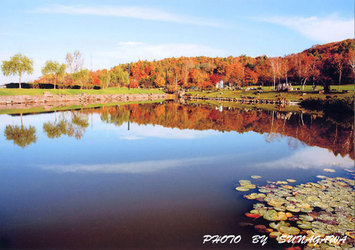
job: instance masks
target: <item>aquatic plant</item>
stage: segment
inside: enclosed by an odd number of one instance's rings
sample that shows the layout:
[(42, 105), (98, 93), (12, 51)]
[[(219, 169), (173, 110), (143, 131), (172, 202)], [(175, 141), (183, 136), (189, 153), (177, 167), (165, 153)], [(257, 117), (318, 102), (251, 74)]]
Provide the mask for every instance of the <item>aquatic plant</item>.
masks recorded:
[[(345, 242), (333, 241), (327, 241), (320, 244), (315, 244), (309, 241), (307, 247), (319, 247), (323, 249), (343, 248), (347, 249), (353, 247), (354, 243), (354, 213), (355, 209), (354, 194), (354, 180), (340, 177), (331, 178), (326, 176), (318, 175), (321, 180), (292, 186), (288, 183), (293, 183), (297, 180), (289, 179), (286, 181), (277, 181), (275, 182), (267, 181), (267, 185), (257, 186), (259, 193), (255, 192), (244, 195), (244, 198), (251, 200), (257, 200), (250, 212), (244, 214), (248, 217), (258, 221), (254, 228), (261, 233), (268, 233), (270, 238), (274, 238), (281, 243), (282, 237), (299, 235), (304, 236), (304, 240), (310, 239), (316, 236), (323, 238), (333, 236), (347, 236)], [(240, 187), (235, 188), (239, 191), (249, 191), (255, 185), (247, 180), (239, 180)], [(302, 237), (299, 237), (297, 243), (301, 243)], [(326, 172), (336, 172), (325, 169)]]

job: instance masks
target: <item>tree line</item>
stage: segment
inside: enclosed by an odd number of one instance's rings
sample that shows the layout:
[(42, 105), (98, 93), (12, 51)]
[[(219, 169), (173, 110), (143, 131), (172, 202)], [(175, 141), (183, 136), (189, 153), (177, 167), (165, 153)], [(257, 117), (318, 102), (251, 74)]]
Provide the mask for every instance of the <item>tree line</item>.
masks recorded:
[[(314, 46), (302, 52), (281, 57), (268, 57), (264, 55), (253, 58), (245, 55), (237, 57), (204, 57), (206, 56), (170, 58), (155, 61), (141, 61), (117, 65), (113, 68), (93, 71), (83, 68), (84, 60), (81, 53), (77, 51), (67, 54), (65, 63), (48, 60), (42, 68), (42, 77), (34, 83), (51, 83), (56, 88), (97, 88), (120, 87), (126, 86), (134, 88), (165, 88), (170, 91), (175, 91), (182, 88), (187, 89), (196, 88), (194, 89), (208, 90), (215, 89), (218, 82), (223, 81), (225, 85), (231, 88), (238, 88), (252, 85), (273, 86), (274, 88), (281, 83), (301, 85), (303, 87), (307, 84), (312, 84), (313, 86), (322, 85), (327, 93), (331, 84), (352, 84), (354, 80), (355, 65), (354, 60), (354, 39)], [(18, 53), (8, 61), (3, 61), (2, 68), (4, 75), (18, 75), (21, 88), (21, 78), (24, 73), (31, 74), (33, 70), (33, 61)]]

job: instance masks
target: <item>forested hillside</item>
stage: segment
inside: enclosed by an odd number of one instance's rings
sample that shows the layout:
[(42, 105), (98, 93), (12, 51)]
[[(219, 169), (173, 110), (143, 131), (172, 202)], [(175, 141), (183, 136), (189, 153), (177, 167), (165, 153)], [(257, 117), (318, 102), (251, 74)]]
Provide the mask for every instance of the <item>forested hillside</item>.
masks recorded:
[[(314, 46), (302, 52), (281, 57), (268, 57), (264, 55), (253, 58), (246, 55), (225, 58), (219, 57), (214, 58), (201, 56), (197, 57), (168, 58), (156, 61), (140, 61), (128, 64), (121, 64), (109, 69), (93, 71), (78, 69), (65, 74), (58, 83), (58, 77), (54, 75), (44, 76), (36, 82), (43, 83), (56, 81), (59, 87), (66, 88), (76, 86), (84, 88), (101, 88), (125, 86), (147, 88), (159, 88), (166, 87), (171, 91), (181, 88), (213, 89), (219, 81), (223, 80), (225, 85), (233, 88), (251, 85), (275, 86), (280, 83), (289, 83), (301, 85), (312, 84), (325, 86), (326, 91), (330, 84), (352, 84), (354, 80), (354, 38), (343, 41)], [(67, 65), (67, 69), (72, 65)]]

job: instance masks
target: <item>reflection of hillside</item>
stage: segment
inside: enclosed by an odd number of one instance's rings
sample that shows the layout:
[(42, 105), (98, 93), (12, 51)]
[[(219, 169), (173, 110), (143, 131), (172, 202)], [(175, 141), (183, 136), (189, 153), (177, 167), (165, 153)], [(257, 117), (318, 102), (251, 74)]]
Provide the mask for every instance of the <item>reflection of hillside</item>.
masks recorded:
[[(185, 129), (204, 130), (211, 129), (221, 131), (235, 131), (241, 133), (252, 131), (262, 134), (266, 133), (268, 141), (279, 136), (289, 136), (297, 139), (311, 146), (317, 146), (331, 150), (335, 155), (339, 154), (343, 156), (349, 154), (351, 158), (354, 158), (354, 147), (353, 140), (354, 132), (353, 117), (346, 121), (336, 121), (324, 116), (308, 115), (300, 113), (286, 113), (274, 111), (234, 109), (226, 109), (221, 112), (214, 107), (210, 106), (188, 105), (182, 105), (175, 103), (168, 103), (166, 104), (149, 104), (139, 105), (137, 104), (103, 108), (101, 116), (102, 120), (109, 123), (120, 125), (125, 121), (134, 122), (138, 124), (154, 124), (166, 127)], [(289, 140), (290, 146), (295, 146), (295, 141)]]

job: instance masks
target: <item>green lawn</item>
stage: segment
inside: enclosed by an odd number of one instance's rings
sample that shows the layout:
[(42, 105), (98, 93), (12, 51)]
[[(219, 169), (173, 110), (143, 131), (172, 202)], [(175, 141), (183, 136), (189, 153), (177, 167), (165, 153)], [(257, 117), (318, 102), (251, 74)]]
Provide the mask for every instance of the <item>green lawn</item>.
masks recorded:
[(41, 95), (45, 93), (43, 92), (48, 92), (52, 94), (59, 94), (72, 95), (84, 93), (89, 94), (163, 94), (165, 93), (161, 90), (157, 89), (145, 89), (133, 88), (129, 89), (125, 87), (121, 87), (123, 88), (111, 88), (96, 90), (90, 89), (86, 90), (74, 89), (0, 89), (0, 96), (19, 95)]
[(6, 109), (0, 110), (0, 115), (5, 114), (30, 114), (46, 112), (63, 111), (73, 110), (78, 109), (86, 109), (102, 107), (109, 106), (126, 105), (133, 104), (154, 103), (158, 103), (165, 100), (147, 100), (145, 101), (138, 101), (122, 102), (118, 102), (99, 104), (90, 104), (83, 106), (85, 105), (73, 105), (54, 107), (49, 110), (42, 107), (35, 107), (24, 109)]
[[(302, 99), (315, 98), (324, 99), (328, 96), (339, 99), (350, 98), (354, 98), (354, 85), (342, 85), (340, 90), (347, 90), (349, 93), (340, 93), (334, 92), (327, 95), (318, 93), (312, 91), (312, 86), (306, 86), (304, 91), (301, 90), (297, 91), (298, 90), (287, 92), (279, 92), (272, 90), (272, 87), (268, 86), (262, 88), (262, 93), (258, 93), (254, 90), (245, 91), (245, 87), (241, 90), (230, 90), (208, 91), (199, 91), (195, 90), (185, 93), (193, 96), (206, 97), (222, 97), (231, 98), (252, 97), (260, 99), (271, 99), (284, 98), (289, 101), (299, 101)], [(338, 85), (331, 85), (331, 90), (338, 89)], [(295, 90), (301, 86), (293, 86)], [(322, 87), (318, 87), (318, 90), (322, 90)]]
[[(354, 85), (352, 84), (348, 84), (350, 85), (340, 85), (340, 91), (344, 90), (353, 91), (354, 91)], [(305, 85), (304, 92), (312, 92), (312, 85)], [(338, 85), (330, 85), (330, 89), (336, 91), (338, 91)], [(265, 86), (261, 89), (271, 91), (273, 88), (273, 86)], [(300, 88), (298, 89), (302, 90), (302, 86), (300, 85), (293, 85), (291, 86), (295, 89)], [(317, 86), (317, 90), (323, 90), (323, 87), (321, 86)], [(254, 86), (257, 87), (259, 86)]]

